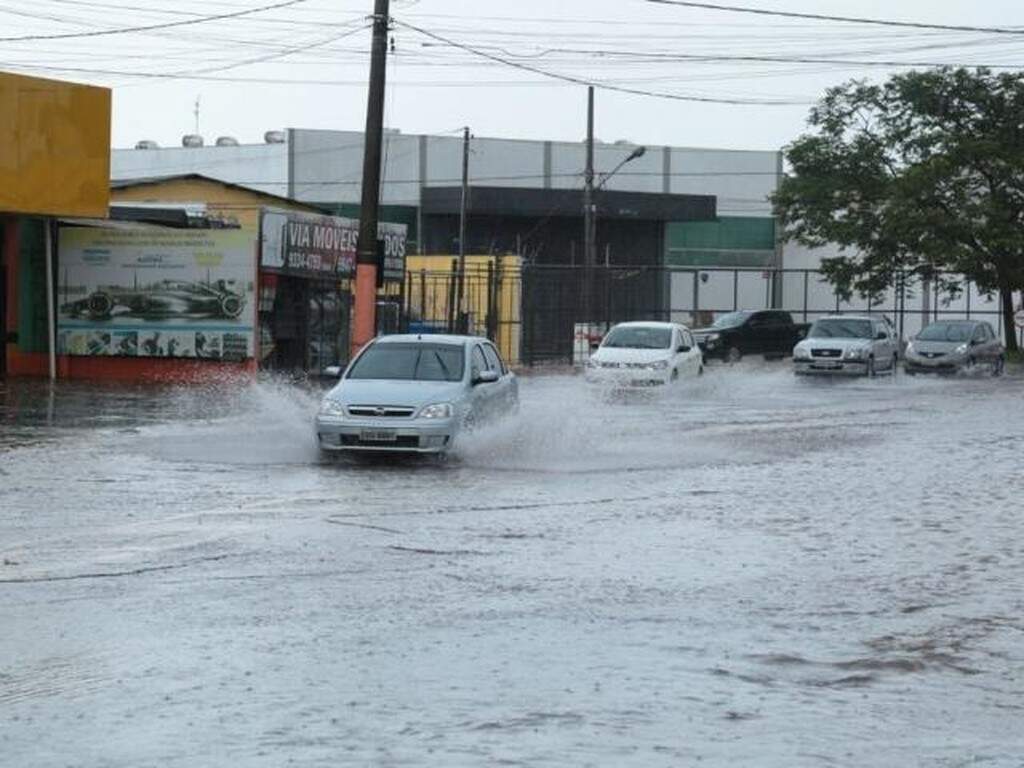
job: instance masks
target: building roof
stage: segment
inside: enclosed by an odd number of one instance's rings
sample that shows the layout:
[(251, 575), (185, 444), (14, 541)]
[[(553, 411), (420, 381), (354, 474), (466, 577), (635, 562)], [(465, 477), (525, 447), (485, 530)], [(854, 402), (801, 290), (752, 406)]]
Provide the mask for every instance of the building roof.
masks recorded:
[(202, 182), (219, 185), (226, 188), (239, 191), (275, 202), (304, 207), (312, 212), (318, 212), (322, 209), (310, 203), (279, 195), (254, 189), (251, 187), (226, 181), (198, 173), (186, 173), (111, 180), (110, 185), (112, 190), (128, 189), (142, 186), (157, 185), (177, 181), (187, 181)]
[[(626, 219), (656, 221), (710, 221), (716, 219), (716, 199), (715, 195), (671, 194), (602, 190), (594, 195), (598, 216), (604, 219)], [(564, 189), (474, 186), (470, 187), (467, 203), (467, 213), (475, 215), (566, 217), (581, 217), (584, 199), (582, 189)], [(461, 201), (461, 187), (429, 186), (422, 189), (422, 209), (425, 214), (458, 214)]]

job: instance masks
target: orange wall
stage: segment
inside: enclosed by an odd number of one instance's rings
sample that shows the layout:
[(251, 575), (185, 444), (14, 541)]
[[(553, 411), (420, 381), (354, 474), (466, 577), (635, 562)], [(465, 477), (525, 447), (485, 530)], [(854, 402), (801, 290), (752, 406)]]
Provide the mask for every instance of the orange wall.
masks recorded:
[(111, 93), (109, 89), (11, 74), (0, 72), (0, 211), (25, 214), (105, 217), (108, 211), (111, 132)]

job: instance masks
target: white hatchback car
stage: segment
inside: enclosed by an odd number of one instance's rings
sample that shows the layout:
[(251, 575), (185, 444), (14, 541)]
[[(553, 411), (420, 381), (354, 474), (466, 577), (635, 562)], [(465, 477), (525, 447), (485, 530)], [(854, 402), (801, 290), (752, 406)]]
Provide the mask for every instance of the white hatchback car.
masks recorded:
[(697, 376), (704, 372), (702, 354), (689, 329), (680, 324), (665, 322), (626, 322), (614, 326), (605, 336), (600, 345), (587, 361), (585, 375), (589, 383), (621, 387), (647, 387), (662, 386), (683, 378)]

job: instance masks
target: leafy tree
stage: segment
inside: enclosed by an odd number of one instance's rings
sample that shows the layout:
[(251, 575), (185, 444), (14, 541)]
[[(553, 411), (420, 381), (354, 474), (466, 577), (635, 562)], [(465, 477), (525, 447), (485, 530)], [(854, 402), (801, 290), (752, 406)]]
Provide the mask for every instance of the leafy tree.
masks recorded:
[(1024, 288), (1024, 73), (994, 74), (990, 71), (942, 68), (896, 75), (881, 85), (856, 80), (829, 90), (809, 114), (812, 132), (800, 137), (784, 150), (791, 170), (773, 200), (786, 237), (812, 247), (834, 242), (843, 248), (839, 257), (823, 260), (822, 270), (841, 295), (848, 298), (854, 290), (871, 297), (891, 286), (900, 274), (933, 281), (944, 291), (955, 292), (959, 287), (944, 271), (958, 272), (975, 282), (981, 291), (1000, 294), (1008, 348), (1017, 350), (1013, 324), (1013, 291)]

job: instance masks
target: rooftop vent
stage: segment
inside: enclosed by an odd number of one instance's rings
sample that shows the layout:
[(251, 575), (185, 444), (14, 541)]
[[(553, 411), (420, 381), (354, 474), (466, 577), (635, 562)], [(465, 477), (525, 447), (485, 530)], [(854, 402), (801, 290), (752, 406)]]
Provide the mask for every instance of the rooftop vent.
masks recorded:
[(215, 140), (215, 145), (219, 147), (234, 147), (239, 146), (239, 141), (235, 137), (229, 136), (220, 136)]
[(275, 130), (265, 132), (264, 137), (264, 141), (268, 144), (282, 144), (286, 143), (286, 135), (285, 131)]
[(138, 141), (135, 145), (135, 150), (151, 150), (159, 148), (159, 144), (156, 141), (147, 139)]
[(190, 148), (200, 147), (204, 147), (204, 140), (202, 136), (197, 134), (187, 134), (182, 137), (182, 146)]

